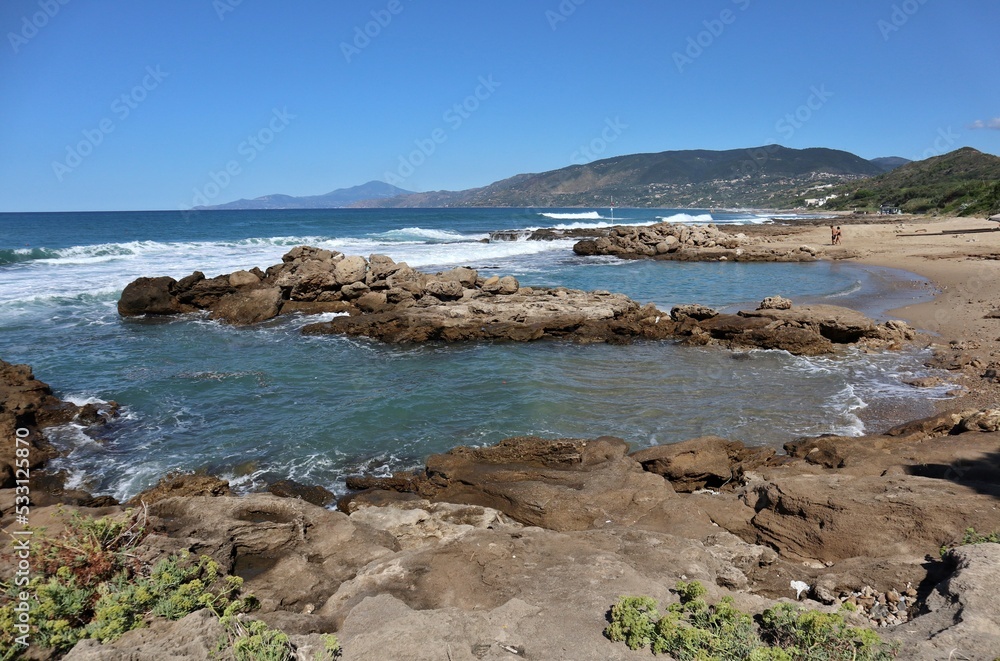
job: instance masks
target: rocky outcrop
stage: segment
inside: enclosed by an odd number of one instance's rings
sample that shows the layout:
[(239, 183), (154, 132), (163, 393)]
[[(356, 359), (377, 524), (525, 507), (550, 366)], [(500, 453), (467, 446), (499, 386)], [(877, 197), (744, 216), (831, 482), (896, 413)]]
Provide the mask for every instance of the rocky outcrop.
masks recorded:
[(192, 473), (190, 474), (169, 474), (160, 479), (155, 485), (141, 492), (128, 501), (128, 505), (134, 507), (144, 504), (149, 505), (168, 498), (179, 497), (210, 496), (224, 496), (233, 495), (228, 482), (219, 478), (205, 474)]
[(1000, 650), (1000, 621), (995, 596), (1000, 593), (1000, 544), (993, 543), (964, 546), (950, 550), (943, 559), (951, 573), (947, 578), (937, 585), (922, 604), (926, 612), (898, 629), (889, 632), (887, 638), (898, 641), (901, 646), (899, 658), (910, 659), (914, 661), (935, 661), (948, 658), (993, 659)]
[(775, 449), (770, 447), (749, 448), (742, 443), (715, 437), (703, 437), (674, 444), (657, 446), (633, 453), (631, 457), (647, 471), (665, 477), (677, 491), (691, 492), (699, 489), (712, 488), (717, 489), (740, 479), (745, 472), (755, 469), (765, 464), (776, 455)]
[[(605, 612), (620, 594), (647, 594), (667, 604), (676, 598), (669, 589), (679, 580), (699, 580), (709, 588), (709, 600), (731, 595), (739, 608), (758, 613), (781, 599), (796, 599), (792, 581), (805, 583), (804, 607), (836, 609), (843, 600), (854, 602), (872, 622), (898, 623), (879, 632), (902, 641), (906, 658), (939, 658), (942, 650), (958, 649), (969, 658), (982, 658), (1000, 642), (1000, 620), (994, 607), (997, 544), (959, 547), (935, 563), (940, 545), (957, 543), (965, 527), (1000, 530), (995, 475), (1000, 466), (1000, 432), (965, 430), (990, 417), (991, 411), (961, 411), (894, 428), (889, 434), (859, 438), (822, 437), (789, 443), (786, 455), (714, 437), (629, 453), (625, 442), (615, 438), (547, 440), (531, 437), (510, 439), (491, 447), (456, 449), (428, 460), (426, 469), (391, 481), (367, 480), (365, 486), (384, 486), (413, 493), (367, 491), (344, 502), (344, 512), (332, 512), (294, 497), (182, 495), (176, 488), (149, 506), (151, 533), (135, 552), (146, 563), (183, 549), (209, 555), (240, 577), (263, 604), (252, 616), (286, 631), (302, 653), (321, 650), (320, 632), (335, 632), (350, 659), (496, 659), (511, 658), (637, 659), (649, 657), (603, 639)], [(84, 641), (69, 656), (81, 659), (143, 658), (161, 648), (196, 657), (219, 642), (215, 618), (203, 610), (176, 624), (158, 620), (108, 646)], [(193, 480), (194, 492), (218, 493), (219, 482)], [(33, 511), (33, 519), (47, 526), (56, 506)]]
[[(103, 406), (91, 404), (82, 407), (58, 399), (48, 385), (36, 379), (30, 367), (26, 365), (16, 365), (0, 360), (0, 438), (6, 439), (0, 446), (0, 489), (14, 487), (17, 479), (26, 479), (31, 470), (41, 467), (57, 454), (40, 431), (46, 427), (63, 424), (76, 420), (83, 425), (104, 424), (117, 415), (117, 404), (110, 402)], [(15, 456), (19, 447), (27, 450), (26, 455)], [(58, 479), (52, 488), (58, 489)], [(22, 473), (16, 474), (18, 466)], [(16, 463), (18, 458), (22, 460), (21, 464)]]
[(769, 297), (758, 310), (727, 315), (697, 304), (673, 307), (669, 315), (650, 304), (644, 306), (623, 295), (600, 291), (524, 287), (512, 276), (481, 277), (475, 269), (461, 267), (433, 274), (419, 272), (386, 256), (372, 255), (370, 259), (302, 246), (288, 252), (280, 265), (207, 279), (199, 271), (179, 281), (168, 278), (140, 278), (126, 287), (118, 307), (123, 315), (160, 314), (208, 310), (212, 318), (236, 325), (259, 323), (286, 312), (345, 312), (331, 321), (303, 326), (303, 334), (361, 336), (391, 343), (446, 342), (488, 340), (519, 341), (563, 339), (581, 342), (627, 343), (637, 340), (678, 340), (697, 345), (716, 343), (735, 348), (780, 349), (804, 356), (831, 353), (836, 345), (863, 341), (871, 345), (894, 346), (915, 336), (904, 323), (893, 321), (881, 325), (849, 309), (830, 306), (793, 306), (789, 299)]
[[(965, 529), (1000, 530), (1000, 511), (994, 506), (1000, 490), (990, 477), (1000, 470), (1000, 432), (965, 432), (958, 421), (977, 417), (973, 412), (953, 416), (953, 426), (926, 425), (927, 431), (895, 436), (821, 437), (787, 444), (788, 455), (777, 456), (773, 449), (712, 437), (645, 449), (628, 456), (620, 439), (545, 441), (534, 437), (509, 439), (489, 448), (461, 448), (430, 457), (424, 470), (387, 479), (349, 479), (348, 487), (408, 492), (431, 501), (489, 506), (522, 523), (563, 531), (592, 529), (618, 525), (696, 536), (706, 533), (708, 520), (751, 542), (775, 548), (784, 557), (813, 562), (819, 567), (859, 558), (920, 558), (961, 537)], [(369, 501), (372, 490), (343, 501), (347, 510)], [(706, 489), (722, 489), (709, 497), (697, 495)], [(959, 439), (944, 445), (938, 440), (945, 437)], [(385, 503), (384, 496), (371, 502)]]
[(585, 292), (560, 288), (551, 290), (519, 287), (513, 278), (498, 278), (493, 276), (476, 289), (463, 289), (460, 283), (452, 281), (431, 281), (420, 300), (388, 293), (371, 312), (339, 317), (331, 321), (304, 327), (303, 333), (309, 335), (331, 334), (367, 337), (391, 343), (486, 340), (529, 341), (544, 339), (566, 339), (582, 342), (628, 342), (638, 339), (669, 339), (673, 329), (666, 314), (651, 306), (641, 306), (627, 297), (605, 292)]
[[(711, 527), (708, 518), (690, 512), (682, 516), (676, 511), (677, 498), (668, 482), (643, 470), (640, 464), (627, 456), (628, 445), (619, 438), (604, 437), (593, 440), (567, 439), (551, 441), (533, 437), (518, 437), (484, 448), (457, 447), (447, 453), (430, 456), (425, 470), (388, 479), (372, 478), (348, 481), (348, 488), (387, 489), (412, 493), (433, 502), (446, 502), (487, 507), (498, 510), (518, 523), (560, 531), (585, 530), (614, 525), (644, 524), (662, 531), (676, 524), (688, 530), (699, 526), (708, 533)], [(364, 495), (343, 501), (342, 507), (349, 511), (365, 501)]]
[(599, 292), (524, 287), (512, 276), (481, 277), (476, 270), (462, 267), (433, 274), (422, 273), (382, 255), (373, 255), (368, 259), (300, 245), (285, 255), (282, 263), (262, 271), (256, 269), (208, 279), (199, 271), (179, 281), (169, 278), (140, 278), (124, 288), (118, 310), (124, 316), (175, 314), (206, 310), (212, 318), (235, 325), (248, 325), (269, 320), (284, 312), (346, 312), (350, 314), (328, 323), (306, 326), (306, 334), (341, 334), (370, 337), (390, 342), (452, 341), (482, 339), (526, 341), (544, 338), (569, 338), (586, 342), (600, 341), (619, 342), (637, 338), (662, 339), (670, 335), (669, 323), (659, 328), (657, 319), (668, 317), (651, 306), (644, 307), (625, 296)]
[(677, 306), (671, 310), (671, 318), (675, 323), (674, 334), (685, 342), (698, 345), (719, 343), (734, 349), (752, 348), (785, 350), (797, 355), (820, 355), (833, 352), (835, 345), (861, 343), (871, 347), (898, 347), (903, 343), (915, 339), (917, 333), (903, 322), (891, 320), (883, 324), (878, 324), (860, 313), (847, 308), (825, 305), (793, 306), (789, 300), (772, 297), (765, 300), (757, 310), (741, 311), (736, 314), (722, 314), (700, 305)]
[(574, 245), (573, 251), (580, 256), (611, 255), (627, 259), (639, 259), (644, 258), (681, 261), (789, 262), (815, 261), (819, 250), (809, 246), (803, 246), (793, 250), (772, 248), (757, 244), (754, 239), (743, 233), (733, 234), (719, 229), (716, 225), (692, 226), (664, 222), (650, 226), (623, 226), (613, 228), (606, 236), (581, 240)]

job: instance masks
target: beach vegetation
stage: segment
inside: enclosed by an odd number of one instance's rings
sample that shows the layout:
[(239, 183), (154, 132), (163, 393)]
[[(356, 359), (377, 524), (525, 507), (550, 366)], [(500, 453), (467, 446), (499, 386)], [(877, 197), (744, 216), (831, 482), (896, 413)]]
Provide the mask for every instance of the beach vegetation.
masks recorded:
[[(227, 633), (227, 642), (237, 659), (292, 659), (293, 650), (287, 635), (262, 623), (240, 617), (260, 606), (254, 596), (243, 593), (243, 578), (226, 574), (220, 565), (208, 556), (195, 557), (187, 552), (166, 556), (152, 564), (143, 560), (136, 548), (149, 532), (146, 508), (138, 508), (120, 516), (95, 519), (71, 514), (62, 533), (54, 537), (39, 535), (31, 552), (32, 576), (28, 584), (0, 583), (0, 661), (19, 658), (28, 649), (19, 641), (30, 640), (32, 645), (63, 653), (85, 638), (107, 643), (118, 639), (126, 632), (146, 626), (154, 617), (176, 620), (206, 607), (219, 618)], [(29, 632), (22, 636), (16, 624), (26, 621), (21, 612), (24, 594), (30, 595)], [(339, 653), (339, 644), (334, 636), (325, 637), (327, 658), (334, 659)]]
[(996, 531), (989, 533), (978, 533), (975, 528), (970, 527), (965, 530), (962, 538), (958, 543), (941, 545), (940, 554), (942, 557), (950, 550), (955, 547), (973, 544), (994, 543), (1000, 543), (1000, 532)]
[(661, 616), (655, 599), (641, 596), (621, 597), (611, 610), (610, 623), (604, 633), (613, 642), (623, 642), (632, 650), (649, 647), (654, 654), (668, 654), (679, 661), (721, 661), (738, 658), (753, 661), (887, 661), (896, 657), (896, 648), (886, 643), (872, 629), (850, 626), (843, 613), (825, 613), (814, 610), (805, 610), (790, 604), (778, 604), (756, 617), (737, 609), (731, 597), (724, 597), (715, 604), (709, 604), (704, 598), (707, 591), (698, 581), (677, 583), (678, 603), (671, 604)]

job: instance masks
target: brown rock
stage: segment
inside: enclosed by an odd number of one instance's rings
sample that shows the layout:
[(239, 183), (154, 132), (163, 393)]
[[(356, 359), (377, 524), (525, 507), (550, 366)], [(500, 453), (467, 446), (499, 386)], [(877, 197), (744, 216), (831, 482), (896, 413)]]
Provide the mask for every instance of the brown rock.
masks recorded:
[(744, 470), (751, 470), (761, 465), (775, 455), (775, 450), (769, 447), (749, 448), (742, 443), (726, 440), (718, 437), (708, 436), (668, 445), (662, 445), (632, 453), (631, 457), (642, 465), (645, 470), (662, 476), (671, 482), (676, 491), (689, 492), (708, 487), (717, 489), (738, 479)]
[[(650, 529), (663, 530), (678, 526), (690, 530), (708, 525), (707, 517), (689, 510), (683, 516), (670, 505), (676, 497), (666, 481), (643, 470), (637, 462), (626, 456), (627, 445), (619, 439), (603, 437), (592, 441), (570, 440), (549, 441), (534, 437), (510, 438), (488, 448), (456, 448), (445, 454), (431, 456), (423, 473), (416, 474), (408, 481), (392, 478), (389, 488), (408, 488), (421, 497), (431, 501), (481, 506), (496, 509), (518, 522), (558, 530), (585, 530), (613, 523), (617, 525), (641, 525)], [(379, 479), (373, 478), (367, 485), (379, 487)], [(616, 484), (615, 490), (606, 489), (607, 484)]]
[(887, 632), (887, 638), (901, 644), (899, 657), (916, 661), (934, 661), (956, 656), (956, 652), (969, 659), (994, 659), (1000, 647), (1000, 611), (996, 606), (996, 596), (1000, 591), (1000, 578), (996, 569), (1000, 560), (1000, 544), (979, 544), (950, 550), (945, 558), (953, 573), (933, 589), (923, 605), (924, 613), (910, 621), (906, 625)]
[(811, 305), (785, 309), (760, 309), (753, 311), (743, 311), (739, 313), (742, 317), (761, 318), (792, 324), (815, 331), (832, 342), (841, 343), (856, 342), (862, 338), (875, 332), (876, 324), (869, 318), (857, 311), (837, 306), (825, 305)]
[(268, 486), (267, 491), (273, 495), (284, 498), (297, 498), (320, 507), (324, 507), (333, 502), (336, 498), (334, 494), (325, 488), (320, 486), (310, 486), (304, 485), (293, 480), (281, 480)]
[(995, 497), (950, 481), (909, 475), (900, 477), (852, 476), (839, 473), (813, 475), (776, 472), (765, 479), (750, 479), (742, 492), (744, 501), (757, 512), (752, 521), (756, 534), (752, 541), (772, 546), (785, 556), (833, 562), (855, 557), (918, 556), (936, 553), (942, 545), (956, 538), (967, 527), (985, 530), (1000, 529), (1000, 512), (993, 506)]
[(508, 295), (517, 293), (520, 287), (519, 282), (512, 276), (502, 276), (499, 281), (499, 288), (498, 293), (504, 295)]
[(118, 313), (123, 316), (160, 315), (170, 315), (185, 312), (184, 308), (173, 295), (172, 289), (176, 282), (173, 278), (167, 277), (147, 278), (143, 277), (136, 280), (125, 287), (118, 303)]
[[(14, 488), (18, 447), (30, 449), (27, 458), (29, 469), (38, 468), (57, 454), (41, 433), (41, 428), (69, 422), (77, 415), (80, 409), (75, 405), (59, 400), (48, 385), (36, 379), (29, 365), (16, 365), (0, 360), (0, 436), (8, 441), (0, 444), (0, 488)], [(32, 484), (34, 489), (40, 489), (36, 479)]]
[(989, 410), (976, 411), (964, 416), (959, 424), (959, 429), (963, 431), (990, 432), (995, 432), (1000, 431), (1000, 409), (987, 409)]
[(438, 280), (449, 280), (458, 282), (464, 288), (475, 288), (478, 280), (478, 273), (475, 269), (464, 267), (460, 267), (440, 273), (436, 276)]
[(486, 279), (481, 286), (482, 291), (489, 293), (499, 293), (500, 287), (500, 277), (495, 275)]
[(379, 291), (380, 292), (368, 292), (359, 297), (355, 302), (358, 308), (364, 312), (371, 313), (382, 312), (389, 306), (388, 302), (387, 293)]
[(369, 258), (369, 269), (366, 281), (369, 286), (379, 282), (384, 281), (389, 277), (397, 272), (404, 264), (397, 264), (392, 258), (385, 255), (377, 254), (372, 254)]
[(440, 300), (447, 301), (460, 299), (463, 294), (463, 288), (461, 283), (456, 280), (430, 280), (425, 287), (425, 291)]
[[(194, 496), (162, 499), (149, 506), (156, 534), (180, 540), (219, 562), (227, 572), (244, 577), (246, 591), (255, 595), (261, 602), (261, 613), (280, 611), (299, 613), (322, 604), (335, 592), (342, 582), (356, 576), (362, 567), (377, 559), (391, 555), (399, 546), (390, 535), (350, 521), (346, 515), (321, 508), (296, 498), (280, 498), (266, 494), (254, 494), (238, 498)], [(333, 627), (326, 621), (326, 632)]]
[(254, 324), (269, 320), (277, 316), (281, 310), (282, 302), (281, 290), (277, 287), (268, 287), (242, 291), (224, 296), (212, 309), (210, 317), (232, 325), (241, 326)]
[(341, 292), (343, 299), (352, 300), (362, 296), (370, 291), (368, 285), (360, 281), (342, 287)]
[(363, 257), (357, 256), (348, 256), (336, 264), (334, 274), (337, 284), (342, 286), (359, 282), (364, 280), (367, 272), (367, 262)]
[(133, 507), (143, 503), (150, 505), (164, 499), (176, 497), (213, 496), (211, 497), (227, 496), (231, 494), (228, 482), (213, 476), (202, 474), (171, 474), (164, 477), (154, 486), (141, 492), (131, 499), (127, 504)]
[(698, 321), (703, 321), (718, 316), (718, 312), (711, 308), (696, 304), (687, 304), (673, 307), (670, 312), (671, 319), (678, 322), (688, 318)]
[(765, 297), (756, 310), (784, 310), (791, 309), (793, 304), (791, 300), (780, 296)]
[(236, 288), (255, 285), (259, 283), (261, 279), (255, 274), (244, 270), (237, 271), (229, 275), (229, 283), (231, 286)]

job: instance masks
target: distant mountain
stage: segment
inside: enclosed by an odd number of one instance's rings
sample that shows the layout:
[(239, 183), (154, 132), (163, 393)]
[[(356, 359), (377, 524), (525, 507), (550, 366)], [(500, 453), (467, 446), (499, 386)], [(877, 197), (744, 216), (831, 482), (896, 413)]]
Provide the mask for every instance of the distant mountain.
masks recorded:
[(195, 208), (202, 209), (313, 209), (336, 208), (346, 207), (368, 200), (379, 200), (413, 193), (380, 181), (371, 181), (362, 185), (339, 189), (323, 195), (297, 197), (279, 194), (267, 195), (250, 200), (244, 199), (220, 205)]
[(900, 157), (883, 157), (872, 159), (870, 162), (876, 165), (883, 172), (888, 172), (912, 162), (908, 159)]
[(775, 145), (754, 148), (720, 151), (698, 150), (672, 151), (621, 156), (536, 174), (521, 174), (477, 189), (420, 193), (360, 203), (355, 206), (403, 207), (487, 206), (506, 207), (543, 207), (608, 206), (613, 199), (616, 205), (639, 207), (696, 207), (773, 206), (800, 192), (827, 187), (880, 174), (883, 168), (849, 152), (818, 148), (798, 150)]
[(965, 216), (976, 215), (988, 215), (1000, 213), (1000, 157), (982, 153), (969, 146), (950, 153), (920, 161), (912, 162), (892, 171), (862, 182), (855, 182), (832, 191), (841, 196), (827, 203), (826, 208), (875, 211), (883, 204), (898, 207), (909, 213), (935, 213)]

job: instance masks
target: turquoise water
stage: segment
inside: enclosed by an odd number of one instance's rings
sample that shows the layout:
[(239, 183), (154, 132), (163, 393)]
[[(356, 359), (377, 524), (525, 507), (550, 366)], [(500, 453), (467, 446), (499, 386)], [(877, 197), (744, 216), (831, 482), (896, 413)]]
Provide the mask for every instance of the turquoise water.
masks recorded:
[[(763, 264), (630, 262), (574, 256), (571, 241), (482, 243), (492, 229), (608, 224), (608, 210), (461, 210), (166, 212), (0, 215), (0, 358), (27, 363), (62, 396), (79, 401), (114, 400), (125, 406), (122, 419), (89, 437), (72, 425), (58, 430), (55, 441), (69, 454), (55, 463), (79, 485), (97, 493), (129, 497), (168, 471), (208, 468), (249, 489), (274, 479), (291, 478), (343, 492), (343, 476), (359, 472), (386, 472), (419, 465), (427, 455), (461, 444), (483, 444), (521, 433), (555, 437), (619, 435), (637, 448), (711, 433), (757, 444), (780, 444), (802, 434), (863, 432), (860, 413), (875, 400), (920, 407), (917, 393), (899, 384), (899, 378), (923, 374), (920, 355), (849, 355), (836, 359), (801, 359), (777, 351), (742, 354), (657, 343), (611, 346), (558, 343), (438, 345), (395, 347), (336, 337), (301, 337), (299, 329), (317, 317), (291, 316), (251, 329), (233, 329), (199, 318), (122, 320), (114, 310), (121, 288), (143, 274), (181, 277), (196, 269), (211, 275), (276, 263), (289, 248), (305, 243), (363, 255), (382, 253), (426, 270), (463, 265), (516, 276), (525, 284), (619, 291), (663, 307), (695, 301), (719, 307), (752, 302), (774, 294), (844, 303), (845, 296), (872, 286), (866, 271), (841, 264)], [(616, 220), (651, 223), (664, 216), (705, 222), (708, 212), (616, 209)], [(716, 217), (717, 222), (760, 222), (749, 214)]]

